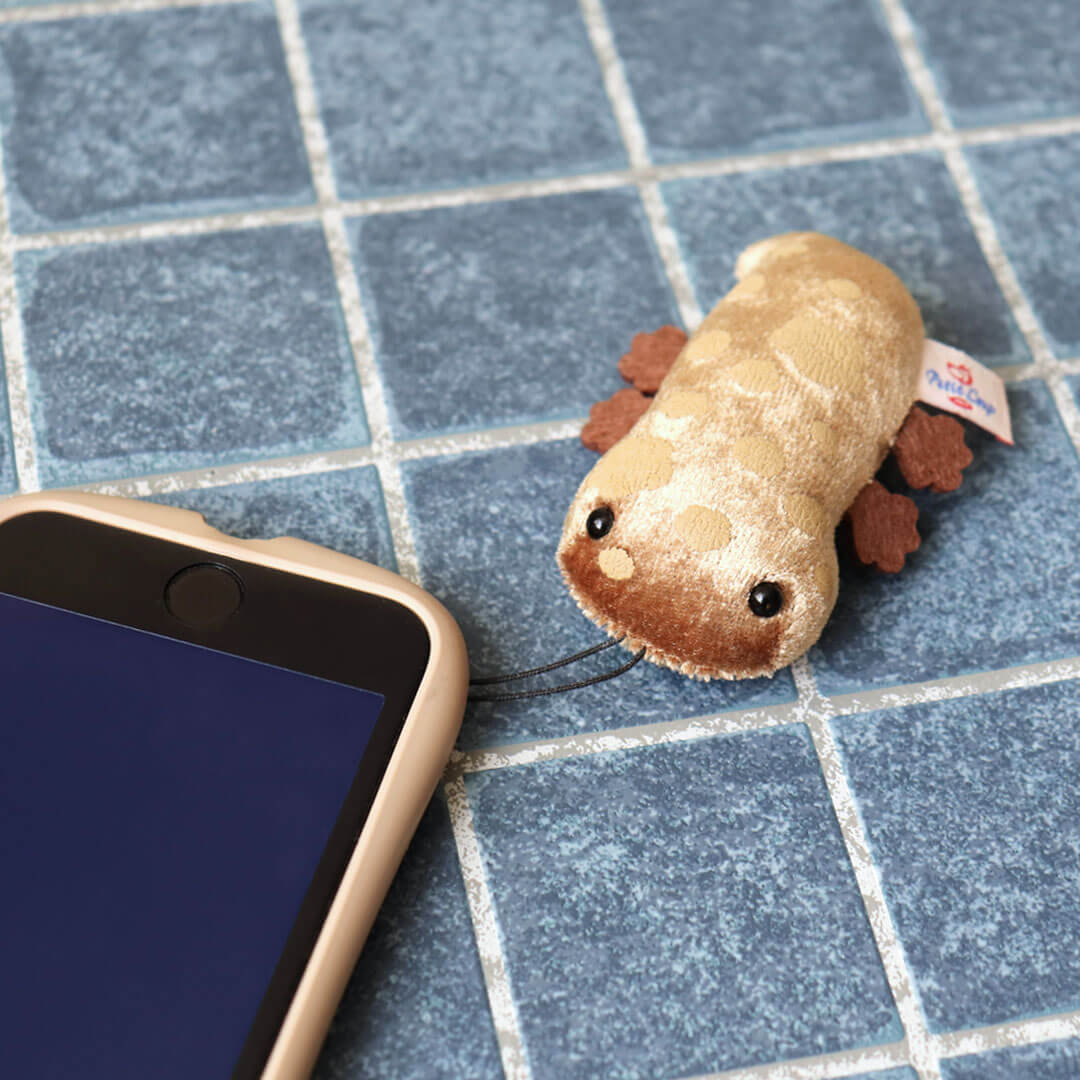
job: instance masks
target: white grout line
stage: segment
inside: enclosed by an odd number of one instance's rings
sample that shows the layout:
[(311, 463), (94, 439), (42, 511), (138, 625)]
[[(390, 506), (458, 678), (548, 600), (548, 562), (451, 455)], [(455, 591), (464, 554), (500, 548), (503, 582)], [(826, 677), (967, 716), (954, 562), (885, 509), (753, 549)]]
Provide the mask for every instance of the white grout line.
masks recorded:
[(678, 742), (694, 741), (719, 735), (732, 734), (788, 724), (802, 719), (796, 703), (789, 702), (780, 705), (742, 711), (736, 710), (703, 716), (528, 742), (463, 751), (455, 751), (452, 760), (464, 774), (527, 765), (559, 759), (578, 757)]
[(613, 34), (601, 0), (580, 0), (580, 8), (592, 46), (601, 69), (604, 85), (632, 168), (638, 174), (637, 185), (656, 249), (665, 270), (685, 328), (692, 333), (700, 323), (703, 315), (680, 251), (677, 237), (671, 225), (659, 184), (645, 175), (652, 165), (649, 155), (647, 137), (620, 57), (615, 46)]
[(351, 256), (330, 159), (329, 146), (321, 115), (295, 0), (276, 0), (275, 4), (289, 75), (293, 87), (302, 131), (349, 340), (355, 362), (371, 437), (371, 453), (380, 478), (399, 573), (417, 583), (420, 579), (419, 563), (409, 520), (400, 469), (392, 454), (393, 439), (384, 391), (376, 369), (370, 334)]
[(840, 1080), (873, 1071), (885, 1070), (909, 1064), (904, 1042), (899, 1042), (849, 1051), (840, 1052), (728, 1070), (716, 1073), (688, 1077), (687, 1080)]
[(3, 158), (0, 150), (0, 344), (2, 348), (16, 470), (19, 491), (25, 493), (39, 490), (40, 486), (33, 432), (21, 314), (19, 309)]
[(0, 9), (0, 24), (48, 21), (63, 19), (191, 7), (216, 6), (220, 4), (236, 4), (248, 2), (250, 0), (87, 0), (87, 2), (62, 3), (12, 7)]
[(992, 219), (980, 194), (971, 168), (955, 135), (955, 131), (935, 79), (919, 49), (911, 22), (901, 0), (881, 0), (887, 23), (894, 37), (903, 63), (915, 87), (943, 149), (945, 161), (978, 241), (1006, 301), (1034, 359), (1032, 374), (1047, 381), (1064, 425), (1076, 449), (1080, 454), (1080, 410), (1062, 377), (1071, 369), (1057, 361), (1040, 327), (1033, 309), (1002, 246)]
[(803, 719), (810, 731), (844, 843), (866, 911), (886, 976), (906, 1037), (909, 1060), (921, 1080), (941, 1080), (941, 1074), (901, 944), (886, 903), (882, 886), (829, 723), (832, 708), (818, 691), (809, 662), (804, 655), (792, 668), (803, 712)]
[[(850, 162), (972, 145), (1080, 132), (1080, 115), (1056, 120), (1019, 122), (957, 132), (904, 136), (817, 147), (748, 154), (670, 164), (647, 164), (628, 169), (350, 200), (339, 200), (336, 204), (346, 218), (456, 207), (502, 201), (578, 193), (635, 185), (646, 187), (675, 180), (698, 179), (767, 170), (790, 169), (837, 162)], [(308, 204), (134, 223), (20, 234), (14, 237), (15, 251), (158, 239), (248, 228), (270, 227), (320, 220), (320, 206)], [(227, 0), (238, 4), (249, 0)]]
[(833, 696), (826, 699), (835, 717), (889, 709), (904, 708), (920, 704), (983, 695), (1005, 690), (1030, 688), (1080, 678), (1080, 658), (1067, 658), (1053, 661), (1040, 662), (1008, 668), (950, 677), (918, 683)]
[[(805, 701), (740, 710), (736, 709), (712, 714), (540, 740), (454, 752), (452, 761), (465, 773), (515, 767), (542, 762), (739, 733), (805, 721), (808, 705)], [(889, 709), (905, 708), (926, 703), (978, 696), (1011, 689), (1025, 689), (1080, 678), (1080, 657), (1076, 657), (887, 688), (821, 699), (831, 719)]]
[[(196, 469), (95, 481), (73, 486), (73, 490), (132, 497), (151, 497), (156, 495), (331, 472), (378, 464), (375, 452), (369, 445), (339, 450), (217, 465)], [(585, 418), (574, 418), (413, 439), (392, 443), (386, 453), (394, 462), (400, 462), (558, 441), (578, 437)]]
[(444, 780), (444, 788), (488, 997), (506, 1080), (530, 1080), (531, 1074), (505, 960), (501, 945), (494, 906), (488, 884), (463, 777), (451, 769)]
[(1080, 1037), (1080, 1010), (1025, 1020), (1009, 1022), (935, 1036), (933, 1041), (940, 1056), (949, 1058), (1007, 1048), (1025, 1046), (1047, 1041)]

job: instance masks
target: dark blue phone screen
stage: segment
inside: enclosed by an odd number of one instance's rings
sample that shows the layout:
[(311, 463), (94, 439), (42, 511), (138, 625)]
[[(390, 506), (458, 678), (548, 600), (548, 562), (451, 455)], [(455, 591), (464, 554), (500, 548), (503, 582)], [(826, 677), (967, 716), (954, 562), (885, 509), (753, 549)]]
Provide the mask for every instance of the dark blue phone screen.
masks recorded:
[(232, 1070), (382, 708), (381, 695), (0, 594), (0, 1054), (4, 1076), (44, 1078), (226, 1078)]

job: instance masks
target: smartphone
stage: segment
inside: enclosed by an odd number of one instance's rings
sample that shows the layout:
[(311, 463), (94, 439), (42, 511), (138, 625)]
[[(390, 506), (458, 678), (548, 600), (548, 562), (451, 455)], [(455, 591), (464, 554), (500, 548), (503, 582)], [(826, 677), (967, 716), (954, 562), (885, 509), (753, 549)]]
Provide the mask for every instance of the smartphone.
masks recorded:
[(279, 1079), (307, 1076), (380, 903), (447, 760), (464, 712), (468, 678), (464, 641), (451, 615), (428, 594), (388, 571), (296, 539), (242, 541), (216, 532), (196, 513), (124, 499), (72, 493), (44, 493), (0, 502), (0, 1043), (5, 1075), (37, 1078)]

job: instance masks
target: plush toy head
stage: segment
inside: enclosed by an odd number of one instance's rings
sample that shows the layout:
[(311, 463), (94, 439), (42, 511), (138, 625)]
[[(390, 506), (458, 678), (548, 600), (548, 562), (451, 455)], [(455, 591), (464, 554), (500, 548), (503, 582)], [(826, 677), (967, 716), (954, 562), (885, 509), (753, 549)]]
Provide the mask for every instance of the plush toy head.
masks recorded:
[(804, 653), (818, 638), (836, 602), (837, 564), (833, 535), (837, 522), (878, 470), (915, 398), (923, 344), (922, 319), (908, 291), (885, 266), (839, 241), (815, 234), (794, 234), (757, 243), (738, 260), (736, 285), (681, 350), (650, 403), (642, 399), (640, 416), (586, 476), (570, 508), (557, 556), (564, 579), (583, 612), (634, 651), (645, 648), (649, 660), (701, 678), (740, 678), (771, 674)]
[(578, 604), (589, 617), (635, 650), (646, 645), (648, 659), (691, 675), (730, 678), (770, 674), (806, 651), (818, 637), (834, 606), (837, 567), (832, 535), (794, 546), (781, 543), (769, 514), (762, 514), (762, 496), (754, 482), (733, 483), (722, 510), (715, 508), (712, 492), (695, 491), (692, 462), (680, 461), (679, 451), (647, 436), (628, 436), (607, 453), (585, 479), (569, 512), (558, 557), (565, 578)]

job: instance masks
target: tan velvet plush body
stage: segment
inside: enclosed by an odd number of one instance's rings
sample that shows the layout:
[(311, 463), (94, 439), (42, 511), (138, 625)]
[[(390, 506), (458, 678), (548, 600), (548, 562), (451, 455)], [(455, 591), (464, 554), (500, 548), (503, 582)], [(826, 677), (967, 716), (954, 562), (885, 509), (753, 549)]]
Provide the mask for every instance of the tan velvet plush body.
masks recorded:
[[(723, 298), (682, 350), (646, 411), (586, 476), (569, 510), (557, 556), (565, 581), (584, 613), (634, 651), (646, 648), (646, 659), (700, 678), (740, 678), (771, 674), (804, 653), (817, 639), (833, 608), (838, 590), (834, 527), (880, 466), (917, 395), (924, 331), (917, 304), (897, 277), (883, 264), (837, 240), (809, 232), (766, 239), (743, 252), (736, 265), (737, 285)], [(763, 582), (780, 588), (781, 609), (766, 618), (750, 610), (749, 595)], [(613, 512), (608, 532), (594, 539), (586, 528), (590, 513), (603, 506)]]

